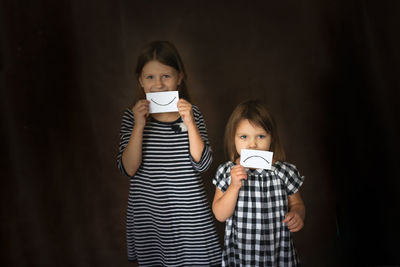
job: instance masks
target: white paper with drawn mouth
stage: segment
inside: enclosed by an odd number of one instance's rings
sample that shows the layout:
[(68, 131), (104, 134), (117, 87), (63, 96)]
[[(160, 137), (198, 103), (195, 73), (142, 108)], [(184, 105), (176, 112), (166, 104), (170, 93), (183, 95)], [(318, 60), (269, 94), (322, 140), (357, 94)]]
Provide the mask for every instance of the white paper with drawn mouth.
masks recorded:
[(240, 165), (241, 165), (248, 168), (263, 169), (271, 170), (273, 156), (273, 152), (261, 150), (241, 149), (240, 161)]
[(146, 98), (149, 102), (150, 100), (149, 112), (152, 113), (176, 112), (178, 111), (177, 104), (179, 97), (178, 91), (165, 91), (167, 92), (147, 93), (146, 94)]

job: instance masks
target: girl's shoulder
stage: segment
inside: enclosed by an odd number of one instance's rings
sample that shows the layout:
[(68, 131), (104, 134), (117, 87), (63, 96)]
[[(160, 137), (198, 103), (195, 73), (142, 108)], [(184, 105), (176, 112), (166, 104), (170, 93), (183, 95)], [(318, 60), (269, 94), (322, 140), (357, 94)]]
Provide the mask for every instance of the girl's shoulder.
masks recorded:
[(277, 161), (273, 164), (273, 169), (275, 169), (277, 171), (286, 171), (284, 170), (291, 171), (297, 171), (297, 167), (293, 164), (287, 162)]
[(193, 104), (192, 105), (193, 115), (196, 122), (197, 123), (203, 124), (204, 123), (204, 119), (203, 115), (200, 110), (198, 106)]
[(126, 117), (134, 119), (133, 118), (133, 113), (132, 109), (128, 108), (126, 108), (123, 113), (123, 117)]
[(196, 104), (192, 104), (193, 111), (194, 110), (195, 110), (199, 112), (199, 108)]
[(201, 115), (201, 112), (198, 106), (194, 104), (192, 104), (192, 107), (194, 115)]
[(121, 127), (129, 129), (133, 127), (134, 121), (134, 117), (133, 113), (131, 109), (127, 108), (128, 109), (125, 109), (122, 116), (122, 120)]
[(290, 163), (286, 162), (277, 161), (272, 167), (272, 171), (273, 171), (281, 178), (291, 178), (295, 179), (304, 180), (304, 176), (302, 176), (295, 165)]
[(298, 174), (299, 172), (297, 169), (297, 167), (295, 165), (288, 162), (280, 161), (276, 161), (272, 166), (272, 170), (276, 173), (281, 176), (283, 175), (287, 175), (292, 176), (294, 172), (295, 173)]

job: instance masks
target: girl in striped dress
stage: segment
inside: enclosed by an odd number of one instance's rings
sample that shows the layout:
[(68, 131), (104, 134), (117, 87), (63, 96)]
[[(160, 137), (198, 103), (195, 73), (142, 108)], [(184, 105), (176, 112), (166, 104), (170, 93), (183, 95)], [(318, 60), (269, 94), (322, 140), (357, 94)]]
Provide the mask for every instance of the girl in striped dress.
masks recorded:
[[(208, 139), (206, 125), (199, 108), (189, 102), (186, 85), (186, 75), (182, 61), (176, 49), (171, 43), (164, 41), (156, 41), (145, 47), (138, 59), (136, 73), (141, 95), (133, 108), (125, 111), (122, 121), (118, 159), (119, 169), (130, 178), (130, 185), (127, 215), (127, 238), (128, 260), (137, 261), (140, 266), (211, 266), (220, 265), (220, 248), (211, 210), (209, 206), (200, 174), (208, 169), (212, 160), (212, 153)], [(178, 91), (180, 98), (177, 104), (178, 112), (155, 113), (149, 114), (149, 101), (145, 100), (144, 93), (163, 92), (166, 91)]]
[[(213, 211), (218, 221), (225, 222), (225, 233), (222, 266), (271, 266), (275, 267), (292, 266), (299, 266), (299, 261), (292, 241), (292, 233), (300, 230), (304, 226), (305, 207), (299, 192), (304, 178), (300, 175), (295, 166), (284, 161), (284, 153), (280, 144), (275, 123), (266, 108), (258, 101), (244, 101), (234, 110), (227, 124), (225, 134), (225, 147), (229, 161), (220, 165), (213, 181), (216, 187), (213, 205)], [(274, 152), (271, 170), (259, 169), (246, 169), (240, 165), (240, 159), (241, 149), (268, 150)]]

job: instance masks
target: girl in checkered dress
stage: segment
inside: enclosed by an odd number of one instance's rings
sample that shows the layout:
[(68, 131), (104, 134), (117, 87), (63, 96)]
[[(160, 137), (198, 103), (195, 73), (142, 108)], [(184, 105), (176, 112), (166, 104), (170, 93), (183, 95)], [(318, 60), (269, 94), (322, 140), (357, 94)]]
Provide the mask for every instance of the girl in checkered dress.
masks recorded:
[[(222, 222), (226, 222), (223, 254), (222, 255), (222, 266), (299, 266), (299, 261), (293, 244), (292, 233), (301, 230), (304, 224), (305, 207), (299, 192), (304, 179), (299, 173), (295, 166), (284, 161), (284, 152), (279, 141), (276, 124), (266, 108), (258, 101), (249, 100), (238, 105), (231, 115), (227, 124), (225, 132), (225, 148), (229, 161), (220, 165), (213, 180), (216, 189), (212, 208), (216, 218)], [(246, 169), (240, 165), (240, 155), (241, 149), (247, 149), (268, 150), (274, 153), (272, 166), (271, 170), (257, 169)]]

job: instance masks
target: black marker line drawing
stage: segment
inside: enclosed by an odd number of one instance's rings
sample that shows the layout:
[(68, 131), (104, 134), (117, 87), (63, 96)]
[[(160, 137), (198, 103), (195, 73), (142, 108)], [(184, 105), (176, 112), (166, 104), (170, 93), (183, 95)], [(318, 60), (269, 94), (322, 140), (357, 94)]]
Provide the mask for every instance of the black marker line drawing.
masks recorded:
[(162, 104), (158, 103), (152, 99), (150, 99), (152, 102), (160, 106), (167, 106), (173, 102), (176, 98), (175, 96), (170, 102), (166, 104)]
[(247, 158), (244, 160), (242, 161), (245, 162), (249, 159), (254, 157), (258, 157), (262, 159), (268, 163), (269, 165), (270, 163), (270, 162), (264, 158), (260, 156), (257, 155), (251, 156)]

